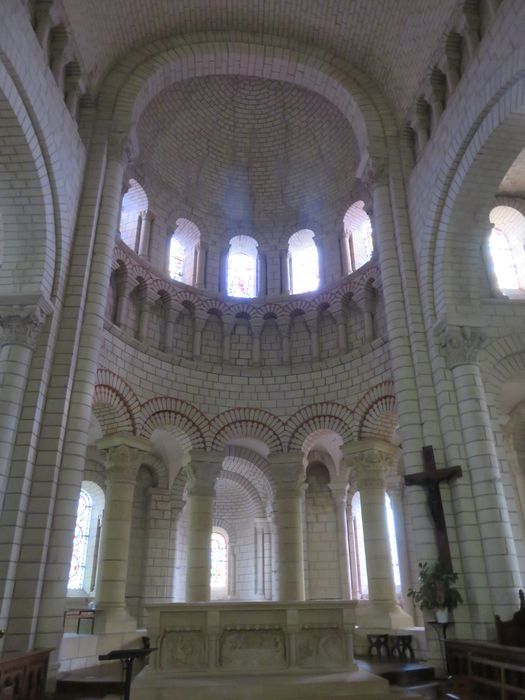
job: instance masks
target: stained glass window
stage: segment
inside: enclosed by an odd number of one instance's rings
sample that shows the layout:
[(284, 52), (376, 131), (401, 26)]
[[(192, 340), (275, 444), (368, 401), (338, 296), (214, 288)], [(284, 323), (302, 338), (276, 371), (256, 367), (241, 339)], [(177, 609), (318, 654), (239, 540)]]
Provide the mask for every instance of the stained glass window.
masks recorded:
[(317, 247), (313, 239), (314, 233), (309, 230), (303, 230), (292, 235), (289, 240), (290, 266), (290, 286), (292, 294), (303, 293), (316, 290), (319, 285), (319, 261)]
[(170, 242), (169, 267), (169, 273), (171, 278), (179, 281), (183, 281), (183, 270), (185, 250), (183, 244), (176, 238), (173, 235)]
[(505, 233), (496, 227), (493, 227), (489, 240), (489, 247), (494, 267), (494, 272), (500, 289), (513, 290), (521, 289), (520, 280), (518, 271), (510, 242)]
[(357, 563), (358, 585), (360, 599), (368, 599), (368, 582), (366, 562), (363, 525), (361, 507), (360, 492), (356, 492), (352, 499), (352, 513), (353, 525), (354, 547)]
[(68, 584), (68, 588), (73, 589), (82, 589), (84, 584), (84, 578), (92, 511), (92, 498), (83, 488), (80, 493), (77, 511), (77, 515), (73, 545), (73, 552), (71, 562)]
[(227, 586), (228, 570), (228, 547), (226, 538), (222, 533), (213, 530), (211, 540), (211, 575), (210, 579), (211, 587), (217, 589), (222, 589), (226, 590)]
[(251, 236), (240, 235), (231, 239), (227, 265), (227, 292), (229, 296), (247, 298), (252, 298), (256, 296), (257, 292), (257, 242)]

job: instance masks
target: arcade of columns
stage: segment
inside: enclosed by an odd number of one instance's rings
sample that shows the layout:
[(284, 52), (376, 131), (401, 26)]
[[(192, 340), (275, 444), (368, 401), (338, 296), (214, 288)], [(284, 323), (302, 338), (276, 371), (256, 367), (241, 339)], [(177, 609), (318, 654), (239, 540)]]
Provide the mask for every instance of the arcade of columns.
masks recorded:
[[(391, 466), (399, 457), (399, 449), (381, 440), (368, 439), (345, 445), (343, 451), (346, 467), (332, 491), (336, 506), (338, 551), (340, 564), (342, 599), (356, 598), (357, 560), (354, 544), (351, 497), (356, 490), (360, 492), (369, 593), (369, 599), (358, 612), (358, 621), (361, 626), (398, 628), (412, 624), (411, 616), (397, 605), (385, 507), (386, 478)], [(144, 441), (132, 437), (113, 436), (100, 440), (99, 447), (106, 454), (107, 476), (106, 504), (100, 546), (96, 594), (97, 631), (132, 631), (137, 623), (127, 614), (125, 594), (132, 521), (132, 508), (136, 476), (139, 468), (150, 456)], [(304, 527), (303, 506), (306, 487), (302, 451), (269, 455), (273, 492), (271, 520), (273, 568), (276, 578), (272, 599), (278, 601), (302, 601), (306, 599), (303, 548)], [(187, 550), (187, 564), (185, 600), (190, 603), (210, 600), (210, 547), (213, 519), (213, 503), (216, 482), (220, 475), (223, 456), (218, 452), (191, 449), (186, 466)], [(398, 490), (388, 488), (392, 495), (400, 548), (405, 549), (402, 507)]]

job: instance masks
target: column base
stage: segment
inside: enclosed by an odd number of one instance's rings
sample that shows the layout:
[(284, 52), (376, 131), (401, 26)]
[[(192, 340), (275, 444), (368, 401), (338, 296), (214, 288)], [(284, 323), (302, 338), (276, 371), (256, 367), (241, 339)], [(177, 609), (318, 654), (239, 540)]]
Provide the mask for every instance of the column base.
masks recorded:
[(124, 607), (102, 607), (96, 609), (94, 632), (96, 634), (107, 634), (133, 632), (137, 629), (137, 621), (127, 611)]
[(400, 629), (414, 626), (413, 618), (398, 605), (394, 603), (385, 603), (370, 601), (360, 601), (357, 606), (356, 611), (356, 622), (359, 627), (383, 629), (387, 630)]

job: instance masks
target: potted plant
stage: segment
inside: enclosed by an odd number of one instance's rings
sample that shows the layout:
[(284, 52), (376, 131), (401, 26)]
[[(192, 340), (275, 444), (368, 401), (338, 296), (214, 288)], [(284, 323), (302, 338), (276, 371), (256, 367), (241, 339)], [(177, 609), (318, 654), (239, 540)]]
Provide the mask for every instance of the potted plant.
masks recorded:
[(448, 567), (437, 561), (432, 563), (427, 562), (419, 563), (418, 579), (420, 584), (418, 588), (409, 590), (408, 594), (422, 610), (434, 610), (437, 622), (448, 622), (448, 611), (456, 608), (463, 601), (460, 593), (456, 586), (459, 576)]

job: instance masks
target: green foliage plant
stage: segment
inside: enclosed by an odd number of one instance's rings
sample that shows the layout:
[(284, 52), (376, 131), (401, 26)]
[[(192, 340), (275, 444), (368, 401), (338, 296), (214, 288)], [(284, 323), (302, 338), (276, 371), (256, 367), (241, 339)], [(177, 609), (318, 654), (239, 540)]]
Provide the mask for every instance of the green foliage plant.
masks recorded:
[(419, 587), (409, 589), (408, 596), (414, 600), (414, 603), (418, 604), (421, 610), (426, 610), (445, 609), (452, 610), (456, 608), (463, 600), (461, 595), (455, 584), (457, 583), (459, 575), (440, 562), (436, 561), (431, 563), (425, 562), (418, 564), (419, 570), (418, 575)]

